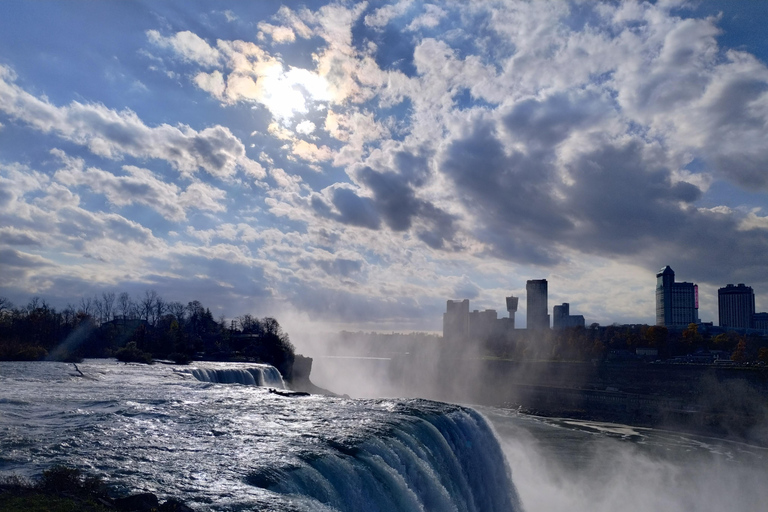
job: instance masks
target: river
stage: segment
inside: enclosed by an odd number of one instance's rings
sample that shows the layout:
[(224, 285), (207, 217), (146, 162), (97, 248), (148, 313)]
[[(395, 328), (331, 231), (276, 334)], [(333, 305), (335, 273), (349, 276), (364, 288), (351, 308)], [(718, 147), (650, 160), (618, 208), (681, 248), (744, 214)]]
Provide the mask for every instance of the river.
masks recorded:
[(78, 365), (49, 362), (0, 364), (0, 475), (16, 474), (34, 476), (54, 464), (66, 464), (103, 477), (120, 492), (155, 492), (160, 498), (177, 497), (199, 510), (352, 511), (544, 511), (759, 510), (767, 503), (768, 451), (754, 446), (649, 429), (534, 417), (503, 409), (470, 407), (417, 399), (383, 398), (352, 399), (317, 395), (288, 397), (269, 391), (283, 386), (277, 375), (265, 366), (199, 362), (190, 367), (127, 365), (111, 360), (88, 360)]

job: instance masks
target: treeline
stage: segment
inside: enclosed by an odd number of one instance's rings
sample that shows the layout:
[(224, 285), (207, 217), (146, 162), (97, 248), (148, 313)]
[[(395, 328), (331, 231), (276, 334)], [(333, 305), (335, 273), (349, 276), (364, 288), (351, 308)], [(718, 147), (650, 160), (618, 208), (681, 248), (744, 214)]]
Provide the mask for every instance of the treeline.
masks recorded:
[(274, 318), (267, 317), (259, 319), (248, 314), (228, 321), (224, 318), (215, 319), (210, 310), (197, 300), (184, 303), (166, 301), (152, 289), (133, 299), (128, 293), (107, 292), (97, 296), (80, 299), (76, 305), (70, 304), (60, 311), (48, 304), (44, 299), (33, 297), (26, 306), (16, 307), (7, 299), (0, 296), (0, 360), (40, 360), (44, 359), (74, 361), (91, 357), (117, 357), (122, 360), (149, 362), (153, 359), (169, 359), (182, 363), (195, 359), (252, 361), (273, 364), (286, 378), (290, 378), (294, 359), (294, 350), (288, 336)]
[(704, 350), (715, 351), (726, 354), (728, 359), (738, 363), (755, 362), (768, 363), (768, 337), (755, 333), (744, 334), (731, 331), (713, 335), (707, 331), (700, 331), (698, 325), (690, 324), (685, 330), (671, 330), (663, 326), (633, 325), (621, 325), (601, 326), (593, 324), (589, 327), (573, 327), (560, 330), (532, 331), (518, 330), (511, 336), (490, 336), (483, 345), (486, 355), (517, 360), (548, 360), (579, 361), (602, 360), (634, 355), (638, 349), (648, 348), (657, 350), (657, 358), (663, 360), (693, 354)]

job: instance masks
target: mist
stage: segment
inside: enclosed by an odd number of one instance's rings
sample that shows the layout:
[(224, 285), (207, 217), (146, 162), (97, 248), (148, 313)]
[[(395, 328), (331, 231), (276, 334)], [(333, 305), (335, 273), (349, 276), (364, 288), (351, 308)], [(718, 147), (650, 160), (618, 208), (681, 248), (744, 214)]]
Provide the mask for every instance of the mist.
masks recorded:
[(513, 479), (526, 511), (610, 512), (705, 511), (753, 511), (763, 509), (768, 501), (768, 488), (764, 485), (768, 475), (768, 450), (754, 446), (702, 437), (680, 435), (672, 432), (596, 424), (598, 429), (578, 422), (550, 421), (528, 418), (516, 420), (484, 410), (496, 428), (513, 475)]

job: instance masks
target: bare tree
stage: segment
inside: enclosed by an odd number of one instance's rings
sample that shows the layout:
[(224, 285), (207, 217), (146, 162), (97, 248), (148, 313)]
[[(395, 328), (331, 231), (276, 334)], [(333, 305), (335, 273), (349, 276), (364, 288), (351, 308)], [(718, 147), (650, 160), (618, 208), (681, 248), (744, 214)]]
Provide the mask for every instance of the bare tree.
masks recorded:
[(177, 301), (167, 304), (167, 309), (169, 313), (173, 315), (178, 323), (181, 324), (185, 317), (186, 307), (180, 302)]
[(98, 296), (94, 296), (92, 300), (94, 315), (97, 325), (103, 324), (104, 312), (103, 304), (100, 300)]
[(132, 314), (134, 309), (134, 304), (130, 296), (127, 292), (122, 292), (118, 297), (117, 301), (118, 309), (122, 316), (124, 320), (128, 319)]
[(105, 319), (107, 322), (112, 320), (114, 315), (115, 293), (113, 292), (102, 292), (102, 303), (104, 311)]
[(68, 303), (66, 307), (62, 312), (62, 316), (66, 325), (73, 325), (75, 320), (76, 314), (76, 310), (75, 306), (70, 303)]
[(156, 324), (157, 304), (159, 297), (155, 290), (147, 290), (142, 298), (138, 301), (140, 314), (141, 318), (151, 325)]
[(167, 304), (160, 296), (156, 296), (154, 304), (154, 318), (153, 325), (156, 325), (159, 320), (163, 317), (167, 310)]
[(0, 314), (5, 311), (12, 309), (14, 306), (13, 304), (8, 298), (0, 296)]
[(93, 301), (89, 296), (85, 298), (81, 298), (78, 312), (82, 312), (84, 315), (91, 316), (94, 308)]

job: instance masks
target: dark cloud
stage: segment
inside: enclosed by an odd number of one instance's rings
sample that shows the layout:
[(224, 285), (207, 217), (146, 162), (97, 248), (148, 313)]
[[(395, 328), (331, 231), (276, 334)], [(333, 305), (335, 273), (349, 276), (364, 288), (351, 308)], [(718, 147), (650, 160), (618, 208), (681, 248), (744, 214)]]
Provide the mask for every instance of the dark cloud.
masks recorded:
[(411, 227), (412, 219), (420, 210), (423, 202), (416, 198), (414, 191), (403, 176), (390, 172), (381, 172), (375, 171), (369, 167), (365, 167), (360, 171), (359, 176), (363, 183), (372, 190), (377, 211), (379, 212), (388, 226), (395, 231), (404, 231)]
[(28, 233), (13, 231), (0, 232), (0, 243), (18, 246), (40, 246), (41, 244), (39, 240)]
[(12, 249), (7, 248), (3, 249), (0, 249), (0, 261), (2, 261), (2, 267), (13, 267), (16, 269), (21, 269), (36, 268), (53, 265), (52, 263), (38, 256), (25, 253)]
[[(702, 191), (691, 183), (674, 181), (671, 171), (656, 163), (644, 153), (645, 142), (640, 140), (604, 145), (598, 149), (583, 154), (565, 165), (569, 176), (568, 185), (556, 175), (554, 167), (543, 160), (516, 152), (508, 156), (490, 122), (478, 122), (469, 136), (451, 143), (443, 157), (442, 170), (454, 180), (457, 193), (476, 220), (474, 236), (489, 245), (493, 254), (516, 262), (546, 265), (558, 262), (563, 247), (603, 257), (621, 257), (652, 269), (676, 262), (687, 269), (694, 281), (714, 283), (732, 279), (734, 274), (744, 275), (748, 282), (765, 282), (765, 256), (768, 252), (768, 232), (761, 229), (746, 231), (739, 229), (740, 216), (700, 210), (693, 205), (702, 197)], [(558, 129), (542, 129), (539, 139), (552, 143), (563, 138), (559, 123), (547, 122)]]
[(320, 260), (315, 263), (328, 275), (339, 277), (349, 277), (360, 272), (362, 268), (363, 262), (359, 260), (353, 260), (342, 258), (338, 258), (331, 260)]
[(377, 211), (389, 228), (395, 231), (405, 231), (411, 229), (416, 222), (419, 227), (415, 230), (418, 238), (433, 248), (440, 249), (451, 246), (456, 230), (454, 217), (433, 204), (417, 197), (415, 187), (424, 183), (427, 175), (426, 159), (400, 151), (395, 160), (401, 169), (400, 173), (390, 171), (380, 172), (366, 166), (357, 173), (362, 183), (370, 189), (373, 194), (373, 202)]
[(374, 205), (371, 199), (358, 196), (354, 191), (346, 188), (336, 188), (333, 193), (333, 203), (340, 213), (335, 219), (345, 224), (349, 224), (374, 229), (379, 229), (381, 222)]
[(575, 129), (580, 129), (595, 122), (605, 113), (613, 108), (604, 104), (599, 96), (593, 93), (580, 92), (578, 93), (560, 93), (552, 95), (543, 100), (530, 99), (517, 102), (513, 108), (503, 119), (503, 124), (514, 138), (525, 142), (530, 150), (542, 148), (549, 149), (566, 139)]
[(489, 244), (492, 252), (497, 256), (526, 263), (553, 264), (560, 260), (550, 244), (573, 226), (552, 194), (555, 176), (554, 168), (545, 162), (517, 152), (507, 156), (491, 122), (479, 121), (468, 137), (452, 142), (443, 156), (442, 169), (455, 183), (457, 195), (476, 219), (473, 234), (480, 240)]

